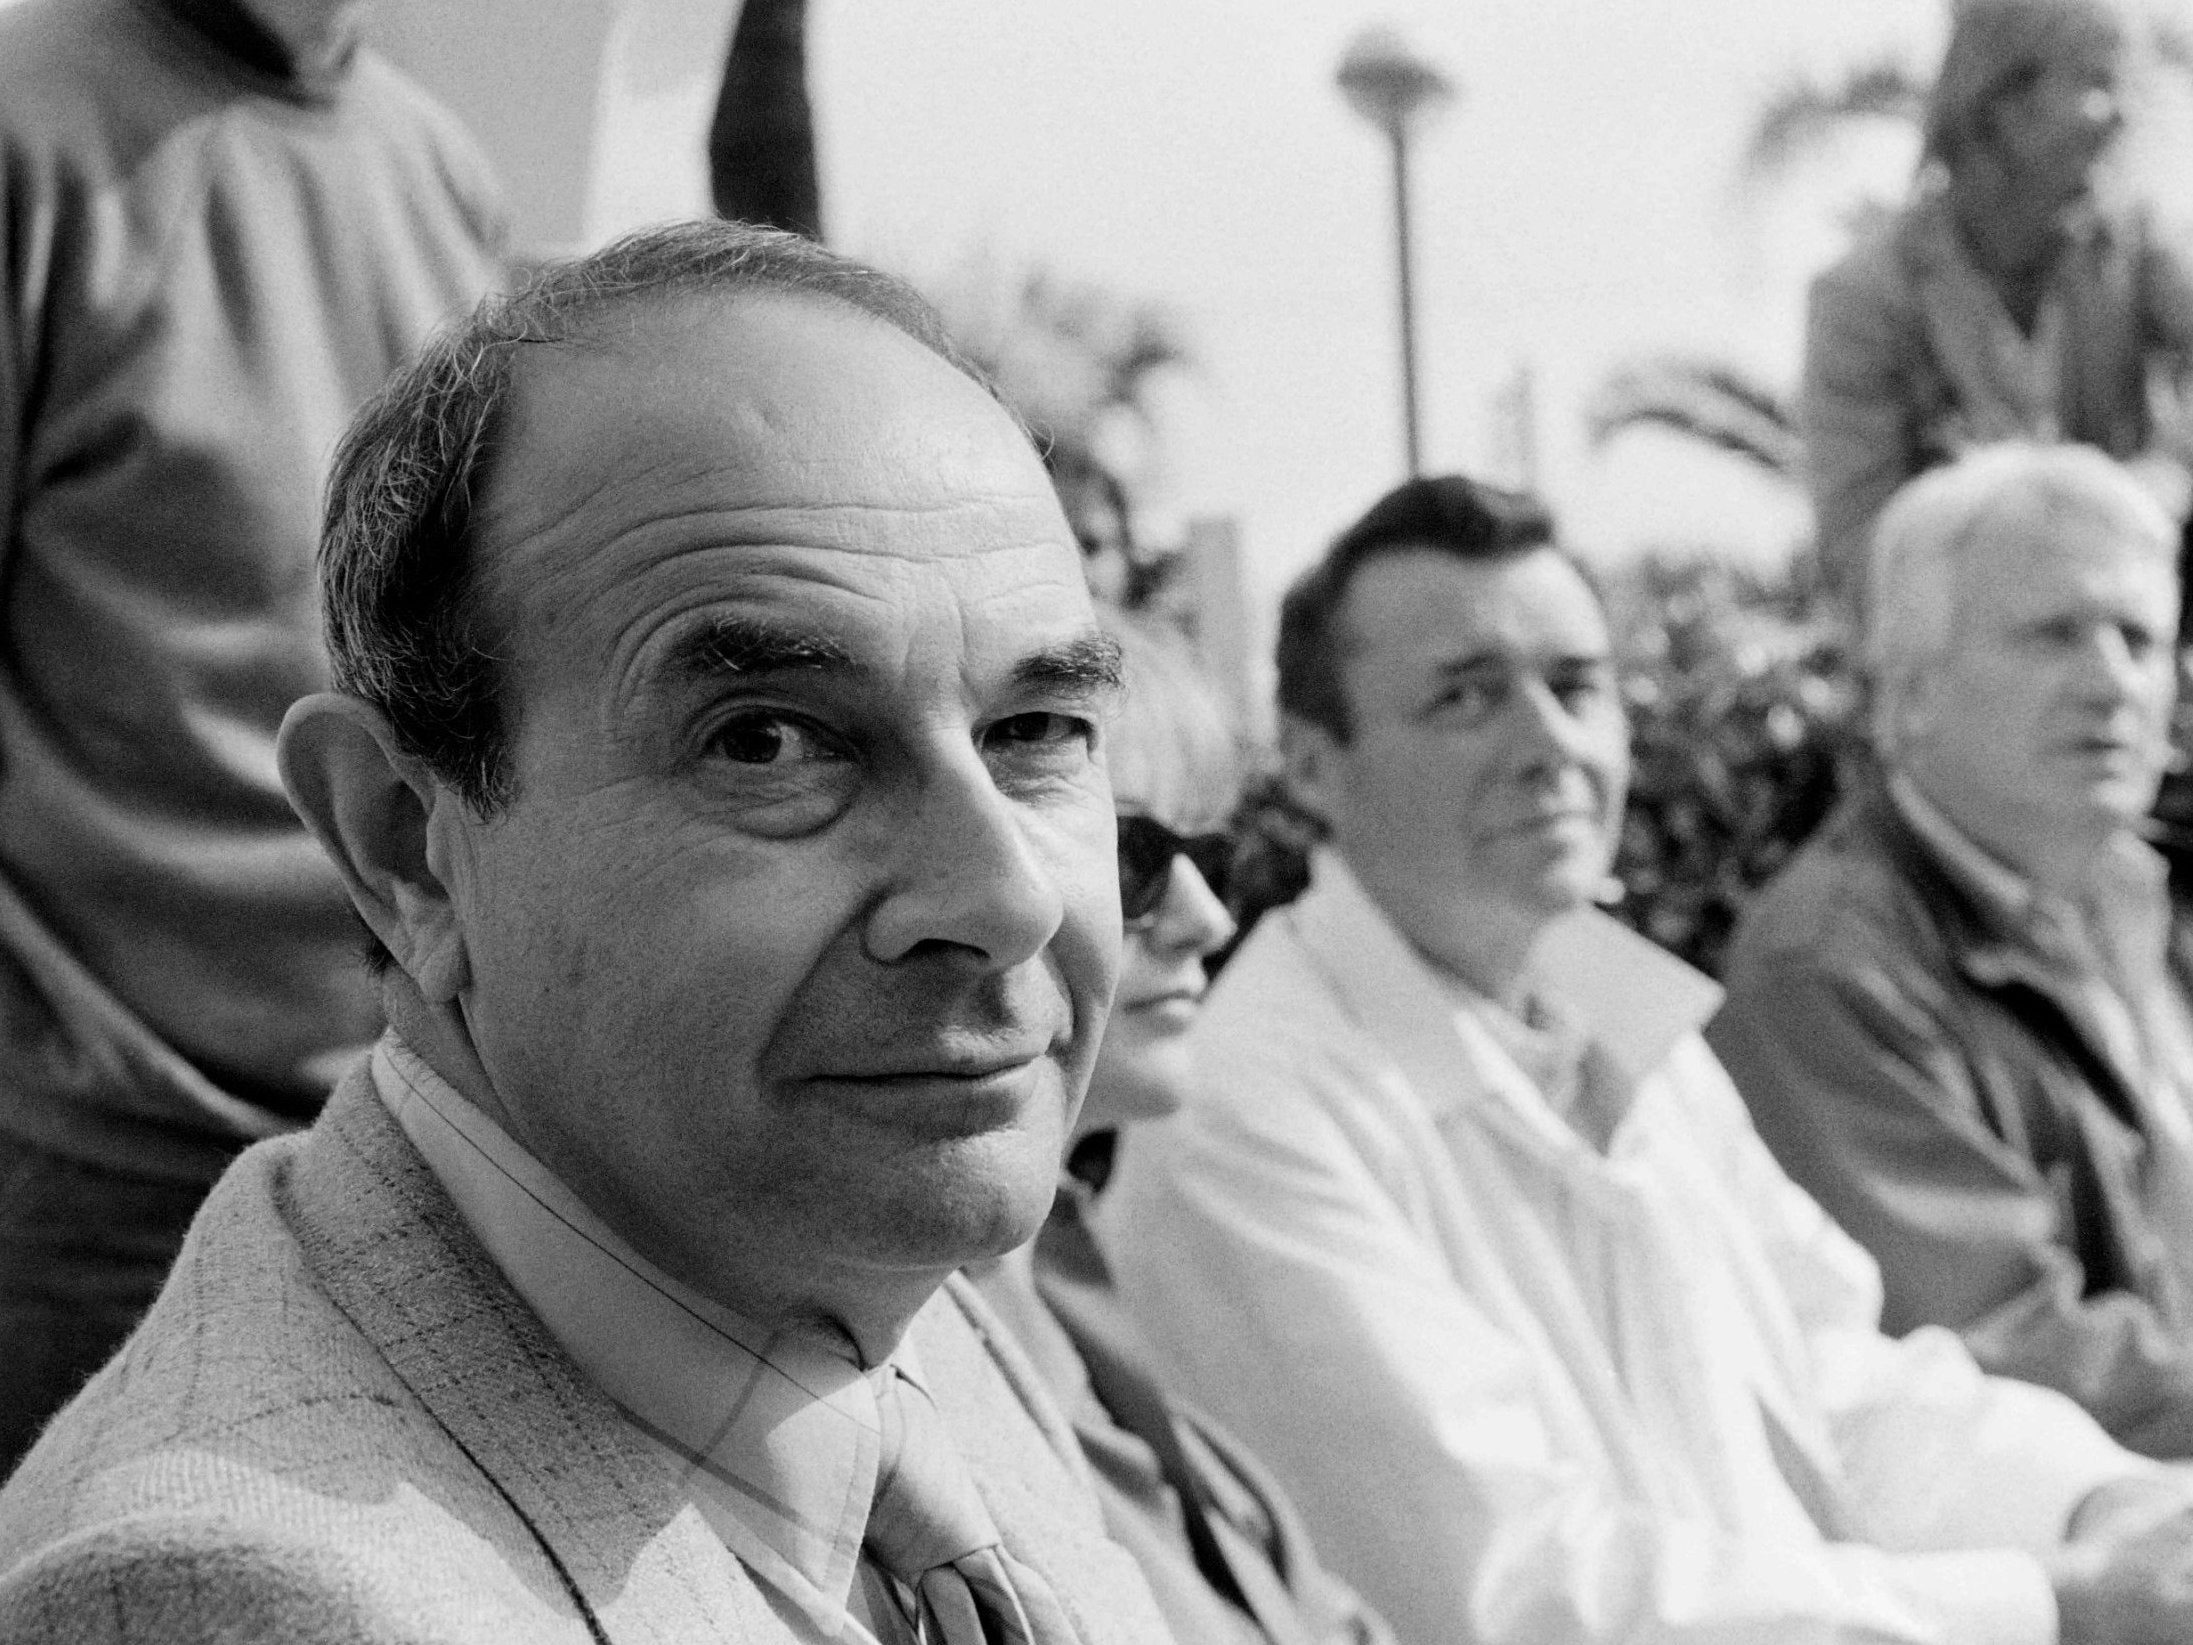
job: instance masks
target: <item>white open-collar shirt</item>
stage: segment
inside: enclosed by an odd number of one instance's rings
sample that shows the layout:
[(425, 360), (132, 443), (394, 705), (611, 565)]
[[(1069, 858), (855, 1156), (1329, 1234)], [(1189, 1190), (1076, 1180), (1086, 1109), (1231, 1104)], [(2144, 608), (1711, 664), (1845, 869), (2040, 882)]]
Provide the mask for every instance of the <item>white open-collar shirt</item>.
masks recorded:
[(1336, 856), (1324, 853), (1301, 901), (1269, 915), (1218, 981), (1194, 1041), (1202, 1082), (1185, 1113), (1132, 1135), (1098, 1215), (1123, 1296), (1156, 1338), (1183, 1390), (1256, 1448), (1295, 1497), (1323, 1554), (1414, 1645), (1659, 1641), (2048, 1643), (2057, 1636), (2054, 1597), (2040, 1559), (2093, 1486), (2146, 1468), (2056, 1393), (1984, 1376), (1949, 1333), (1882, 1336), (1874, 1266), (1782, 1173), (1753, 1132), (1741, 1100), (1697, 1033), (1719, 990), (1596, 912), (1548, 934), (1533, 985), (1631, 1090), (1604, 1152), (1548, 1105), (1472, 998), (1410, 948)]

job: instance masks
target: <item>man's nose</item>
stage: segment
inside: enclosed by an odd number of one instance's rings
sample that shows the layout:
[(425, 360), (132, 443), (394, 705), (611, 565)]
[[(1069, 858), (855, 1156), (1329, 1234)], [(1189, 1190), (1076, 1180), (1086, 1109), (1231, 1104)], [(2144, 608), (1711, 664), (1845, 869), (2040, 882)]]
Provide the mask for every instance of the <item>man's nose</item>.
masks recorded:
[(2151, 673), (2124, 633), (2114, 625), (2096, 625), (2083, 648), (2081, 682), (2091, 698), (2113, 703), (2139, 696)]
[[(1038, 844), (1035, 814), (1000, 791), (979, 754), (972, 747), (947, 759), (910, 785), (914, 793), (892, 834), (890, 888), (869, 920), (865, 943), (872, 958), (891, 964), (928, 947), (956, 951), (991, 968), (1006, 969), (1039, 954), (1061, 926), (1066, 898), (1054, 864)], [(1092, 831), (1093, 849), (1109, 853), (1109, 840)]]
[(1543, 679), (1524, 682), (1515, 693), (1522, 734), (1533, 762), (1573, 763), (1582, 759), (1587, 750), (1588, 734), (1582, 720)]

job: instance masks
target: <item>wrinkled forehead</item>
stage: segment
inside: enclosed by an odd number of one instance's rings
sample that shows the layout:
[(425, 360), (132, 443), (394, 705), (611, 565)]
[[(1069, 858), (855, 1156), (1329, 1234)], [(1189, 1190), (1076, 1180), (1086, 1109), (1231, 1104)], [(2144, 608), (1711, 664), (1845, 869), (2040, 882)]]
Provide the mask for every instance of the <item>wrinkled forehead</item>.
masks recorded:
[[(967, 375), (888, 322), (828, 296), (771, 292), (674, 294), (652, 301), (636, 299), (605, 313), (569, 341), (518, 345), (510, 397), (496, 437), (487, 505), (506, 536), (522, 536), (529, 524), (623, 487), (651, 488), (697, 476), (717, 481), (727, 502), (745, 485), (756, 502), (808, 503), (856, 474), (864, 484), (887, 478), (887, 501), (950, 500), (973, 484), (994, 483), (986, 465), (1002, 445), (1036, 468), (1034, 449), (1001, 406)], [(888, 463), (873, 461), (880, 447), (889, 447)]]
[(774, 294), (682, 297), (621, 315), (578, 342), (529, 348), (519, 359), (509, 416), (498, 435), (486, 494), (483, 577), (504, 612), (555, 615), (637, 578), (695, 575), (691, 559), (725, 545), (758, 544), (941, 561), (993, 552), (1001, 542), (1057, 559), (1061, 578), (1078, 577), (1077, 555), (1042, 467), (1023, 431), (979, 385), (896, 327), (830, 299)]
[(1923, 582), (1910, 589), (1913, 598), (1938, 601), (1937, 642), (1994, 646), (2006, 633), (2034, 625), (2107, 612), (2167, 634), (2175, 631), (2179, 605), (2175, 542), (2156, 533), (2150, 520), (2090, 495), (2059, 493), (2021, 508), (1982, 512), (1947, 563), (1937, 570), (1931, 591)]

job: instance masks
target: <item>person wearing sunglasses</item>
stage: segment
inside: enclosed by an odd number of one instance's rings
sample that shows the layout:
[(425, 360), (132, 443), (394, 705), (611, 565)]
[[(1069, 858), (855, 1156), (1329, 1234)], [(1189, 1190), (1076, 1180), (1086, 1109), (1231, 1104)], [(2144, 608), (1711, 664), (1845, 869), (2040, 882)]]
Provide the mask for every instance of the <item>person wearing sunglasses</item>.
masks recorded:
[(1202, 1005), (1206, 961), (1235, 930), (1223, 898), (1232, 840), (1222, 827), (1238, 794), (1235, 741), (1202, 678), (1178, 645), (1126, 618), (1106, 620), (1125, 653), (1128, 693), (1110, 732), (1109, 761), (1118, 816), (1118, 856), (1125, 949), (1118, 992), (1066, 1158), (1058, 1200), (1037, 1243), (968, 1271), (1026, 1351), (1070, 1418), (1096, 1479), (1108, 1533), (1136, 1557), (1180, 1645), (1391, 1645), (1391, 1635), (1355, 1594), (1321, 1567), (1293, 1508), (1263, 1467), (1206, 1419), (1178, 1408), (1154, 1377), (1155, 1357), (1112, 1295), (1110, 1276), (1083, 1219), (1105, 1180), (1122, 1129), (1174, 1112), (1191, 1098), (1192, 1074), (1182, 1042)]

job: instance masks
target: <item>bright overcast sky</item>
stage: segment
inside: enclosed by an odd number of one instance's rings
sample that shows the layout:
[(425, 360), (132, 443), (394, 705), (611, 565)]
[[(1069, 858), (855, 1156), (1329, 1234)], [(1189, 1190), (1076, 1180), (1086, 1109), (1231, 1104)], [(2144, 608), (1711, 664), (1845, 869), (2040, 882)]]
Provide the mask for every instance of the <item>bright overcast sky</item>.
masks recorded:
[[(1400, 472), (1389, 177), (1383, 140), (1346, 109), (1332, 83), (1341, 50), (1366, 23), (1391, 23), (1461, 85), (1462, 95), (1420, 142), (1415, 194), (1428, 464), (1500, 473), (1491, 401), (1525, 364), (1537, 382), (1540, 478), (1578, 546), (1608, 557), (1659, 542), (1776, 556), (1803, 530), (1801, 503), (1728, 460), (1649, 433), (1589, 451), (1580, 412), (1594, 387), (1623, 362), (1670, 350), (1723, 356), (1782, 386), (1795, 377), (1805, 279), (1836, 248), (1837, 203), (1861, 189), (1891, 193), (1909, 171), (1909, 136), (1883, 130), (1848, 144), (1764, 198), (1737, 192), (1741, 146), (1762, 103), (1793, 78), (1894, 55), (1925, 71), (1938, 53), (1948, 0), (1103, 0), (811, 0), (811, 85), (820, 126), (827, 224), (834, 244), (938, 282), (980, 258), (1007, 272), (1033, 263), (1172, 310), (1197, 359), (1166, 405), (1167, 504), (1174, 516), (1220, 513), (1240, 522), (1255, 582), (1266, 596)], [(478, 35), (471, 60), (431, 45), (412, 61), (459, 103), (486, 94), (594, 154), (588, 234), (706, 206), (701, 140), (735, 0), (381, 0), (383, 37), (400, 46), (407, 14)], [(615, 43), (603, 93), (554, 78), (549, 57), (606, 31)], [(515, 181), (563, 165), (559, 143), (519, 140), (503, 158)]]
[[(1524, 361), (1537, 375), (1542, 478), (1579, 542), (1609, 554), (1651, 540), (1706, 540), (1769, 552), (1801, 528), (1798, 505), (1725, 462), (1646, 434), (1588, 453), (1578, 410), (1593, 385), (1621, 360), (1670, 348), (1726, 355), (1776, 382), (1794, 374), (1804, 278), (1833, 244), (1824, 196), (1848, 177), (1801, 179), (1787, 197), (1748, 205), (1733, 186), (1742, 141), (1761, 102), (1792, 76), (1895, 51), (1926, 66), (1940, 46), (1938, 0), (1393, 0), (1371, 9), (1307, 0), (1121, 0), (1076, 8), (1017, 0), (816, 0), (812, 62), (832, 235), (845, 248), (916, 269), (945, 270), (975, 247), (1008, 264), (1029, 259), (1170, 305), (1185, 321), (1199, 364), (1168, 425), (1173, 498), (1187, 511), (1236, 515), (1266, 583), (1273, 587), (1398, 474), (1400, 447), (1388, 174), (1383, 142), (1339, 100), (1332, 73), (1346, 42), (1368, 21), (1390, 22), (1459, 82), (1464, 95), (1421, 141), (1415, 192), (1428, 465), (1485, 469), (1499, 460), (1488, 404)], [(1891, 142), (1852, 162), (1892, 185), (1909, 161)]]

